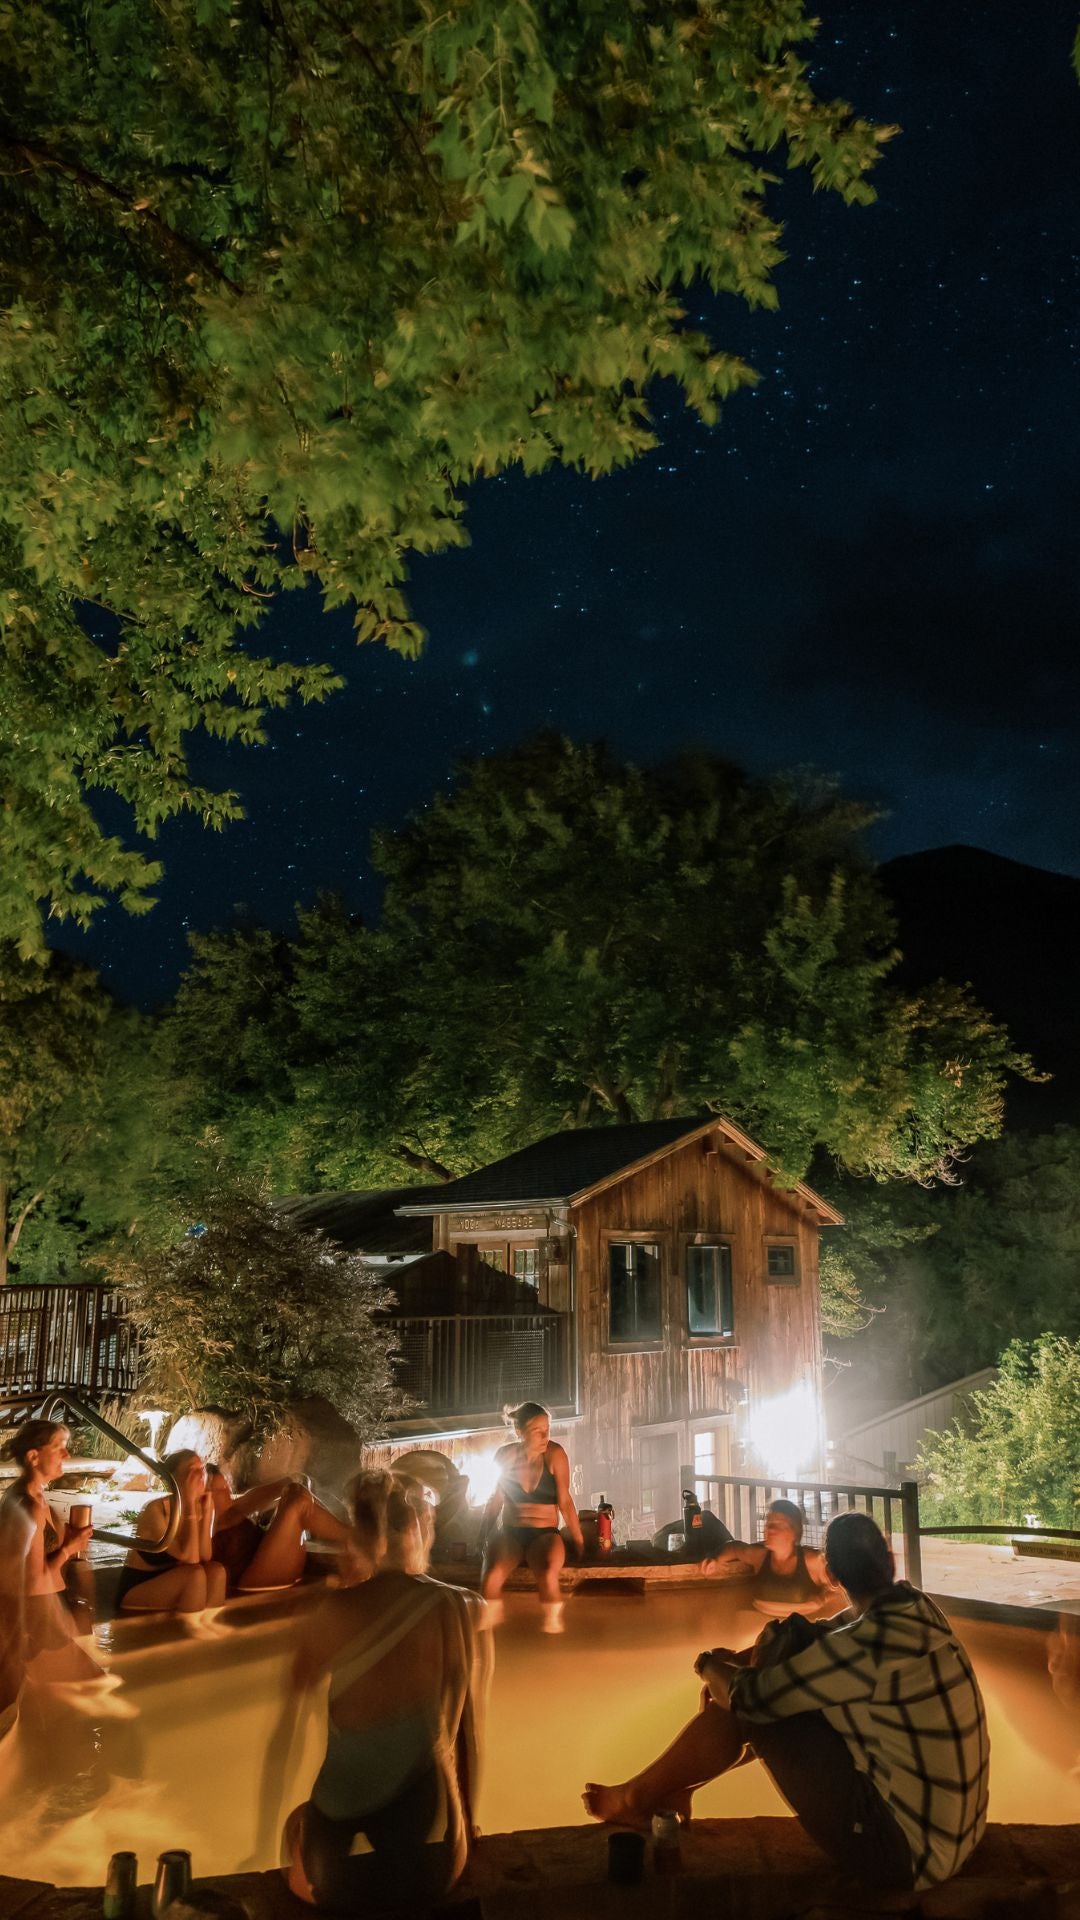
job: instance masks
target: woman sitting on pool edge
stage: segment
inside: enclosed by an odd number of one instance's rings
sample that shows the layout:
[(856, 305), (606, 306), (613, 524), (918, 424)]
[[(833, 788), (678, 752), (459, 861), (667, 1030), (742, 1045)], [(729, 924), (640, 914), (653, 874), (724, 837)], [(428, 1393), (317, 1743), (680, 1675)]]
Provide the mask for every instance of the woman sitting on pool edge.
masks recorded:
[[(318, 1502), (305, 1479), (282, 1479), (255, 1486), (235, 1497), (224, 1470), (212, 1463), (205, 1468), (214, 1515), (212, 1557), (225, 1568), (228, 1592), (264, 1592), (292, 1587), (308, 1571), (309, 1549), (305, 1535), (314, 1542), (327, 1541), (341, 1549), (340, 1560), (333, 1571), (350, 1579), (362, 1572), (353, 1529)], [(260, 1516), (271, 1515), (264, 1527), (255, 1523)]]
[[(359, 1543), (376, 1570), (365, 1583), (331, 1594), (304, 1626), (292, 1677), (299, 1692), (329, 1672), (327, 1748), (309, 1800), (290, 1815), (283, 1840), (290, 1890), (304, 1901), (337, 1910), (418, 1913), (441, 1901), (464, 1869), (474, 1830), (481, 1724), (491, 1666), (490, 1640), (476, 1632), (482, 1604), (476, 1596), (432, 1579), (425, 1574), (434, 1529), (428, 1490), (389, 1472), (359, 1474), (349, 1492)], [(288, 1706), (263, 1770), (263, 1814), (277, 1800), (279, 1757), (287, 1755), (296, 1723)]]
[(542, 1405), (529, 1401), (505, 1414), (518, 1437), (497, 1451), (498, 1484), (485, 1509), (481, 1525), (484, 1562), (481, 1592), (489, 1604), (483, 1625), (498, 1625), (504, 1612), (500, 1594), (509, 1575), (524, 1561), (533, 1575), (542, 1605), (541, 1631), (558, 1634), (564, 1629), (558, 1576), (565, 1561), (565, 1546), (558, 1527), (561, 1514), (579, 1556), (583, 1553), (583, 1536), (569, 1484), (569, 1464), (564, 1448), (550, 1439), (550, 1415)]
[(746, 1598), (757, 1610), (774, 1616), (796, 1611), (808, 1616), (838, 1612), (847, 1604), (843, 1592), (830, 1579), (822, 1552), (801, 1545), (805, 1518), (796, 1503), (779, 1498), (770, 1503), (765, 1515), (761, 1543), (753, 1544), (732, 1541), (702, 1565), (704, 1572), (735, 1581), (747, 1581)]
[(178, 1484), (181, 1508), (180, 1524), (169, 1548), (162, 1549), (143, 1544), (163, 1537), (171, 1506), (171, 1495), (155, 1499), (144, 1505), (139, 1516), (136, 1541), (122, 1569), (116, 1597), (119, 1612), (175, 1612), (193, 1633), (212, 1629), (212, 1613), (220, 1608), (226, 1593), (226, 1569), (214, 1559), (212, 1545), (214, 1513), (204, 1460), (191, 1449), (181, 1449), (165, 1457), (162, 1464)]

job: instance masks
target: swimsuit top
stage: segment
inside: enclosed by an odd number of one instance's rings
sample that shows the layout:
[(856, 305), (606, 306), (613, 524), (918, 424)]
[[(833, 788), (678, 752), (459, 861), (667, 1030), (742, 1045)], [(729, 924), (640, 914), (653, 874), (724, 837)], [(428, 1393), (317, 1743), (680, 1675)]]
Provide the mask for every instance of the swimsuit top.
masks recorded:
[(796, 1549), (797, 1565), (789, 1574), (780, 1574), (774, 1570), (770, 1557), (767, 1553), (761, 1567), (753, 1580), (754, 1599), (781, 1602), (806, 1601), (820, 1596), (821, 1590), (813, 1579), (805, 1563), (805, 1550), (800, 1546)]
[(500, 1476), (499, 1485), (506, 1500), (514, 1505), (557, 1506), (557, 1490), (555, 1480), (545, 1452), (542, 1471), (536, 1486), (529, 1491), (524, 1488), (516, 1476), (516, 1471), (508, 1467)]

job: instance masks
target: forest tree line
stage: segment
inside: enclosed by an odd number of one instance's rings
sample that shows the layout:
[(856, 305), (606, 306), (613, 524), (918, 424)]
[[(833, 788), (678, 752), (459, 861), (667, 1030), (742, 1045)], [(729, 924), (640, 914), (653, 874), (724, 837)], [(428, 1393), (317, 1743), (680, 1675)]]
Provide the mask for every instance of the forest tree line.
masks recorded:
[(933, 1384), (995, 1357), (1007, 1337), (1080, 1332), (1071, 1284), (1080, 1134), (1002, 1135), (1008, 1080), (1037, 1070), (961, 984), (940, 983), (917, 994), (897, 984), (896, 926), (864, 842), (871, 812), (829, 784), (801, 777), (757, 779), (704, 752), (641, 769), (604, 748), (542, 735), (509, 752), (465, 763), (453, 787), (372, 848), (383, 891), (380, 915), (368, 925), (336, 897), (317, 898), (284, 930), (247, 921), (191, 939), (191, 957), (173, 999), (150, 1014), (116, 1005), (92, 970), (56, 952), (44, 966), (9, 953), (0, 984), (0, 1197), (5, 1278), (48, 1282), (110, 1274), (140, 1247), (160, 1248), (192, 1221), (223, 1178), (255, 1181), (276, 1195), (410, 1184), (453, 1177), (559, 1128), (721, 1111), (760, 1140), (785, 1179), (813, 1178), (851, 1220), (826, 1252), (826, 1327), (843, 1333), (887, 1305), (890, 1339), (902, 1331), (916, 1383)]

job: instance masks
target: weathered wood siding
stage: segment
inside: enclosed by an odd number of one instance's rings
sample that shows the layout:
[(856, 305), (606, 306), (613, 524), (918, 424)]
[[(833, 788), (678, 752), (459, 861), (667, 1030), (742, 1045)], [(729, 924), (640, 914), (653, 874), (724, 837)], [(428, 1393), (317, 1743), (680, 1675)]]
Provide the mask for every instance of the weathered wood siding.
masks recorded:
[[(806, 1203), (773, 1187), (760, 1162), (751, 1162), (718, 1135), (694, 1141), (619, 1179), (571, 1211), (576, 1233), (577, 1322), (582, 1420), (572, 1441), (588, 1487), (607, 1485), (616, 1503), (631, 1511), (638, 1501), (633, 1449), (643, 1430), (670, 1422), (679, 1426), (680, 1459), (690, 1458), (691, 1423), (714, 1413), (735, 1432), (745, 1427), (747, 1395), (752, 1406), (795, 1385), (808, 1374), (820, 1388), (818, 1222)], [(662, 1257), (663, 1343), (656, 1349), (611, 1348), (608, 1336), (608, 1249), (611, 1239), (628, 1236), (656, 1240)], [(685, 1237), (697, 1234), (731, 1243), (735, 1338), (730, 1344), (689, 1335), (685, 1281)], [(766, 1248), (769, 1235), (795, 1241), (799, 1275), (797, 1285), (766, 1280)]]

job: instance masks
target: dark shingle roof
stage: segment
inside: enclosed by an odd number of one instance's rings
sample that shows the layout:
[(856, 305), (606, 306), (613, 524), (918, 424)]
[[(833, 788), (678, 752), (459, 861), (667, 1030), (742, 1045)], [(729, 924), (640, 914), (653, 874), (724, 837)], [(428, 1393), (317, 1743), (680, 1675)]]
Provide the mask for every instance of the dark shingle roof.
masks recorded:
[(706, 1117), (661, 1120), (617, 1126), (568, 1130), (556, 1133), (457, 1180), (428, 1191), (423, 1201), (401, 1202), (402, 1211), (411, 1212), (413, 1207), (432, 1212), (484, 1204), (537, 1203), (544, 1201), (565, 1201), (708, 1124)]
[(290, 1198), (277, 1203), (303, 1230), (320, 1231), (347, 1252), (387, 1256), (403, 1256), (431, 1253), (432, 1231), (429, 1216), (399, 1217), (397, 1208), (441, 1197), (443, 1188), (425, 1186), (377, 1190), (341, 1191)]

